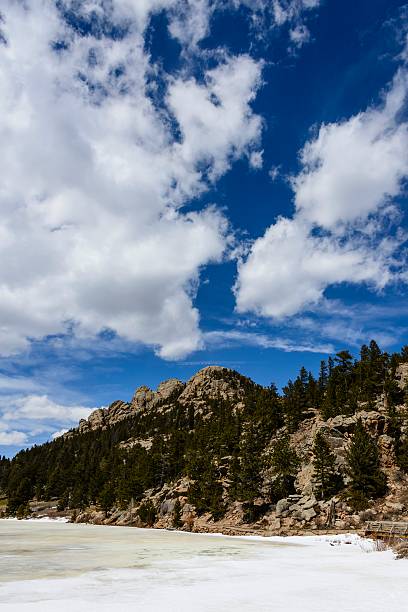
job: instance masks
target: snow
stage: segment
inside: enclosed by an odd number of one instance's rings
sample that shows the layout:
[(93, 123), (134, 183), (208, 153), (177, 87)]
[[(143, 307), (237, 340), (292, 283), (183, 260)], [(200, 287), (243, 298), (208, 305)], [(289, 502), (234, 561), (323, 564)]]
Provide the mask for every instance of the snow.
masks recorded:
[[(1, 565), (0, 606), (2, 612), (58, 611), (63, 612), (159, 611), (174, 612), (256, 612), (260, 611), (289, 612), (400, 612), (406, 611), (408, 562), (396, 561), (391, 551), (374, 552), (374, 543), (354, 535), (262, 538), (255, 536), (231, 537), (123, 528), (26, 522), (22, 529), (21, 522), (7, 527), (18, 531), (9, 534), (17, 558), (21, 560), (31, 550), (32, 558), (21, 563), (21, 577), (31, 577), (35, 569), (29, 567), (34, 562), (39, 573), (36, 579), (15, 579), (19, 572), (8, 582)], [(46, 576), (45, 556), (53, 577)], [(6, 545), (0, 552), (0, 566), (2, 554), (9, 552)], [(7, 530), (0, 525), (1, 541)], [(69, 560), (75, 559), (75, 572)], [(20, 556), (19, 537), (24, 555)]]

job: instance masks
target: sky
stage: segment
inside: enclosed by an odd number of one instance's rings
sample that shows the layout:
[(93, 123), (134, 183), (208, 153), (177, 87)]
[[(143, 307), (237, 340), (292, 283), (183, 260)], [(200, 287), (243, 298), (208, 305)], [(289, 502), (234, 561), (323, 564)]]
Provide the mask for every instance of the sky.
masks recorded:
[(201, 368), (214, 363), (236, 369), (263, 385), (284, 385), (304, 365), (315, 373), (321, 360), (344, 348), (357, 355), (361, 344), (374, 339), (390, 353), (407, 343), (408, 313), (407, 289), (408, 65), (408, 3), (389, 0), (120, 0), (2, 0), (0, 14), (0, 454), (11, 456), (20, 449), (55, 438), (97, 408), (119, 399), (129, 400), (138, 385), (154, 387), (171, 376), (186, 380)]

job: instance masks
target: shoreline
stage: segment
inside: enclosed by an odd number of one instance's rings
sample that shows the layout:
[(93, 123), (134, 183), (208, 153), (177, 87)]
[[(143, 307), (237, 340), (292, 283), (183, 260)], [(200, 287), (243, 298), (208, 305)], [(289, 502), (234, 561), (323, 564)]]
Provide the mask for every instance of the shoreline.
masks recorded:
[(373, 542), (372, 538), (366, 537), (362, 530), (341, 530), (337, 529), (317, 530), (293, 530), (293, 532), (281, 533), (275, 533), (271, 530), (259, 530), (241, 527), (225, 527), (211, 529), (207, 526), (202, 528), (198, 526), (192, 530), (150, 526), (132, 525), (107, 524), (95, 523), (91, 521), (72, 522), (68, 516), (64, 517), (58, 517), (40, 516), (38, 517), (21, 518), (13, 517), (1, 517), (0, 521), (6, 521), (54, 523), (77, 525), (84, 525), (98, 527), (120, 527), (125, 528), (178, 533), (182, 534), (203, 535), (237, 538), (249, 538), (260, 541), (272, 538), (286, 540), (289, 538), (312, 538), (321, 539), (333, 537), (341, 537), (345, 538), (348, 536)]

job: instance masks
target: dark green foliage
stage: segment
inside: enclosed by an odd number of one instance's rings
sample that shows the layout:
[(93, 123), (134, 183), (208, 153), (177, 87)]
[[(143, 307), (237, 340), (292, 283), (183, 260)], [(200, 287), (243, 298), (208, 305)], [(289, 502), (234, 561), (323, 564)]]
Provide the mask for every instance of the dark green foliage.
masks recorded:
[(298, 470), (300, 466), (300, 459), (295, 451), (290, 445), (289, 436), (282, 436), (277, 440), (273, 446), (269, 462), (269, 466), (274, 477), (271, 487), (271, 498), (275, 500), (287, 497), (290, 494), (294, 493), (294, 484)]
[(252, 502), (255, 498), (259, 496), (259, 491), (261, 484), (261, 471), (263, 466), (262, 455), (264, 444), (255, 423), (251, 422), (245, 426), (241, 435), (237, 452), (233, 457), (231, 464), (231, 477), (233, 484), (229, 497), (240, 500)]
[(406, 473), (408, 473), (408, 438), (405, 434), (405, 437), (399, 436), (396, 441), (396, 449), (395, 447), (396, 459), (397, 465)]
[(354, 388), (354, 377), (353, 362), (351, 354), (347, 351), (341, 351), (335, 356), (334, 363), (331, 359), (329, 367), (329, 375), (323, 400), (321, 406), (323, 418), (327, 419), (338, 414), (351, 414), (355, 412), (357, 399)]
[(308, 373), (305, 368), (301, 368), (299, 375), (294, 382), (290, 381), (283, 389), (283, 409), (286, 423), (290, 432), (295, 432), (301, 421), (308, 416), (310, 409), (319, 405), (320, 399), (319, 388), (318, 384), (310, 372)]
[(10, 460), (5, 457), (0, 456), (0, 494), (4, 493), (6, 490), (9, 476), (10, 466)]
[(320, 429), (315, 436), (313, 448), (313, 460), (314, 474), (317, 481), (317, 497), (322, 500), (330, 498), (338, 492), (343, 486), (343, 481), (336, 468), (335, 460), (335, 456), (325, 438), (323, 433)]
[(12, 492), (8, 497), (8, 513), (13, 514), (20, 515), (23, 510), (27, 507), (29, 502), (33, 495), (33, 489), (32, 484), (28, 476), (24, 476), (18, 483), (15, 483), (15, 487), (13, 488)]
[(106, 511), (110, 510), (116, 501), (115, 490), (112, 482), (106, 481), (102, 487), (99, 496), (99, 502), (103, 510)]
[(366, 431), (362, 423), (361, 419), (358, 419), (351, 444), (348, 450), (346, 459), (347, 463), (347, 473), (350, 479), (349, 489), (348, 493), (351, 504), (357, 509), (362, 509), (367, 506), (369, 500), (384, 495), (386, 491), (386, 477), (380, 469), (379, 462), (379, 455), (376, 443)]
[(394, 449), (396, 462), (398, 466), (403, 472), (408, 473), (408, 436), (402, 434), (402, 426), (405, 415), (398, 414), (393, 406), (390, 406), (389, 410), (390, 426), (389, 433), (394, 439)]
[(137, 511), (138, 515), (142, 522), (144, 524), (148, 526), (152, 526), (156, 519), (156, 510), (154, 505), (152, 501), (149, 499), (142, 502)]
[(195, 479), (189, 489), (188, 497), (190, 503), (194, 505), (198, 514), (206, 512), (210, 512), (216, 521), (225, 514), (225, 503), (223, 499), (223, 487), (219, 479), (219, 475), (215, 465), (206, 457), (202, 456), (197, 462), (191, 476)]
[(181, 518), (182, 514), (182, 510), (181, 505), (179, 498), (177, 498), (175, 502), (174, 508), (173, 511), (173, 520), (172, 518), (173, 527), (178, 528), (180, 528), (183, 524)]

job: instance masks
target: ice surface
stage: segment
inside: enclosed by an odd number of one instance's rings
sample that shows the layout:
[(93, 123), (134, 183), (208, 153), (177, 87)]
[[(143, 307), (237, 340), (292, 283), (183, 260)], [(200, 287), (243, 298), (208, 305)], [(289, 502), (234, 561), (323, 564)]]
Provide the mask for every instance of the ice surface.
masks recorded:
[(366, 552), (373, 549), (369, 542), (352, 536), (273, 538), (230, 538), (162, 531), (43, 522), (20, 522), (0, 521), (0, 608), (2, 612), (56, 611), (61, 612), (109, 612), (113, 611), (180, 612), (268, 611), (281, 612), (406, 612), (408, 591), (408, 562), (395, 560), (392, 552)]

